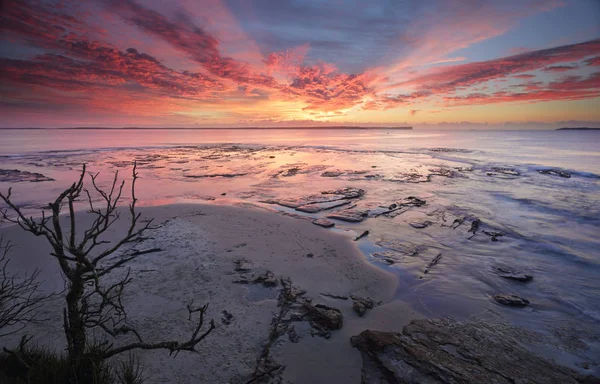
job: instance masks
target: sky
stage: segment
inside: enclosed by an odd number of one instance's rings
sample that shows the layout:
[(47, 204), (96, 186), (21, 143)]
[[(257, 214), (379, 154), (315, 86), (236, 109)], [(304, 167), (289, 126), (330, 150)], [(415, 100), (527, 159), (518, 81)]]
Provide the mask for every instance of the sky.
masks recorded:
[(0, 15), (0, 125), (4, 127), (187, 127), (360, 125), (369, 126), (554, 128), (560, 126), (600, 126), (600, 0), (426, 0), (412, 1), (388, 0), (53, 0), (3, 0)]

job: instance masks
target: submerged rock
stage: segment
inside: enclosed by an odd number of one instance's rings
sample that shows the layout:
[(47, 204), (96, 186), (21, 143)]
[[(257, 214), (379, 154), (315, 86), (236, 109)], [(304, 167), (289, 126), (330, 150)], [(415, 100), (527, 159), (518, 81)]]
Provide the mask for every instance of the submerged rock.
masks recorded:
[(520, 176), (520, 172), (512, 168), (497, 167), (493, 167), (492, 170), (494, 172), (500, 173), (505, 175), (516, 176)]
[(495, 273), (499, 276), (504, 278), (511, 279), (523, 282), (527, 282), (533, 279), (532, 275), (521, 272), (522, 271), (508, 269), (508, 268), (507, 268), (500, 267), (496, 268)]
[(361, 351), (363, 362), (361, 383), (384, 383), (391, 384), (402, 383), (447, 384), (494, 383), (527, 383), (536, 384), (549, 383), (562, 384), (591, 382), (598, 382), (596, 378), (582, 376), (570, 369), (559, 366), (528, 351), (520, 343), (517, 334), (489, 324), (478, 322), (462, 323), (447, 319), (422, 319), (412, 321), (409, 325), (405, 326), (402, 333), (383, 332), (367, 330), (351, 338), (352, 345)]
[(409, 225), (414, 228), (418, 229), (422, 229), (427, 227), (431, 225), (433, 223), (430, 221), (425, 221), (421, 222), (410, 222)]
[(483, 230), (482, 232), (491, 237), (491, 241), (496, 242), (498, 241), (498, 237), (500, 237), (504, 236), (503, 233), (498, 232), (488, 231)]
[(498, 303), (507, 306), (524, 307), (530, 304), (529, 300), (520, 297), (515, 295), (507, 294), (497, 294), (492, 297)]
[(248, 175), (248, 173), (218, 173), (216, 174), (211, 174), (191, 175), (187, 174), (183, 177), (190, 178), (215, 178), (219, 177), (226, 178), (232, 178), (244, 176)]
[(54, 181), (54, 179), (39, 173), (34, 173), (26, 171), (22, 171), (15, 169), (12, 170), (0, 169), (0, 182), (11, 182), (9, 183), (17, 182), (35, 182), (50, 181)]
[(571, 174), (565, 171), (564, 171), (557, 169), (546, 169), (542, 170), (538, 170), (538, 172), (541, 174), (559, 176), (565, 178), (570, 178), (571, 176)]
[(394, 217), (404, 212), (410, 208), (415, 207), (420, 207), (426, 204), (426, 201), (417, 197), (413, 196), (408, 197), (403, 199), (395, 202), (381, 205), (368, 211), (368, 215), (372, 217), (377, 217), (383, 215), (390, 217)]
[(384, 262), (390, 265), (394, 264), (398, 262), (403, 259), (405, 255), (399, 252), (393, 251), (383, 251), (381, 252), (376, 252), (371, 254), (372, 257), (376, 259)]
[(349, 204), (352, 202), (349, 200), (336, 200), (332, 201), (319, 203), (313, 203), (300, 206), (294, 209), (298, 211), (309, 213), (315, 213)]

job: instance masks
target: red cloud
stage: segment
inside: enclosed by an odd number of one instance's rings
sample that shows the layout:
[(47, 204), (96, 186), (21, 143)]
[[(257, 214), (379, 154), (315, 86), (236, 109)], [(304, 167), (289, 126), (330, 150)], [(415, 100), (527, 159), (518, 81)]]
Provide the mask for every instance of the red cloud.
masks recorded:
[(598, 56), (585, 60), (585, 64), (589, 66), (600, 66), (600, 56)]
[(568, 77), (560, 81), (552, 82), (544, 87), (540, 87), (530, 88), (531, 92), (516, 92), (516, 93), (501, 91), (490, 94), (478, 93), (473, 93), (466, 96), (447, 97), (443, 98), (447, 106), (471, 105), (476, 104), (489, 104), (507, 102), (534, 102), (558, 100), (576, 100), (596, 97), (600, 97), (600, 72), (597, 72), (584, 79), (577, 76)]
[(551, 64), (581, 60), (600, 51), (600, 38), (586, 42), (534, 51), (493, 60), (465, 64), (439, 68), (434, 70), (427, 74), (396, 84), (398, 86), (412, 86), (420, 90), (427, 90), (437, 92), (452, 92), (461, 87), (466, 87), (492, 80), (496, 80), (524, 72), (540, 69)]

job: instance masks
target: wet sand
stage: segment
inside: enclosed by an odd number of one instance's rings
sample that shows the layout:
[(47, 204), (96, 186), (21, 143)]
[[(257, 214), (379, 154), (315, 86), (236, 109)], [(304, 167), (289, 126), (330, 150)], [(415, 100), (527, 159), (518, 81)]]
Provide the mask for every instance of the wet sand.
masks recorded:
[[(187, 320), (186, 304), (193, 299), (196, 304), (210, 303), (208, 315), (218, 326), (200, 346), (197, 354), (181, 353), (175, 358), (169, 356), (167, 351), (139, 351), (147, 382), (213, 383), (244, 382), (255, 370), (258, 359), (269, 336), (273, 317), (279, 310), (277, 296), (282, 288), (280, 278), (289, 278), (293, 286), (306, 291), (303, 297), (341, 310), (344, 325), (338, 330), (331, 330), (329, 339), (317, 335), (308, 321), (295, 321), (287, 325), (292, 331), (279, 336), (270, 348), (270, 359), (286, 367), (279, 373), (281, 379), (296, 383), (311, 382), (359, 383), (362, 363), (360, 353), (350, 345), (350, 338), (365, 329), (399, 331), (411, 320), (420, 316), (407, 305), (393, 299), (398, 283), (397, 277), (368, 263), (352, 241), (352, 237), (321, 228), (308, 222), (272, 213), (233, 207), (176, 204), (141, 209), (143, 219), (153, 217), (159, 228), (147, 233), (148, 239), (134, 246), (138, 251), (160, 247), (162, 251), (142, 255), (130, 264), (134, 279), (125, 294), (130, 322), (138, 328), (143, 337), (149, 340), (187, 338), (192, 326)], [(39, 266), (46, 291), (59, 290), (64, 286), (56, 262), (49, 254), (44, 239), (34, 237), (14, 226), (0, 229), (0, 235), (14, 243), (11, 267), (22, 271)], [(61, 325), (62, 302), (56, 301), (46, 305), (42, 314), (53, 320), (42, 325), (29, 327), (26, 332), (34, 335), (37, 342), (60, 350), (65, 343)], [(379, 304), (360, 318), (353, 310), (351, 295), (368, 298)], [(253, 282), (254, 277), (264, 275), (269, 270), (277, 286), (269, 287)], [(119, 225), (108, 235), (114, 239), (120, 231)], [(348, 297), (345, 301), (322, 294)], [(4, 340), (7, 344), (18, 341), (17, 335), (11, 340)]]

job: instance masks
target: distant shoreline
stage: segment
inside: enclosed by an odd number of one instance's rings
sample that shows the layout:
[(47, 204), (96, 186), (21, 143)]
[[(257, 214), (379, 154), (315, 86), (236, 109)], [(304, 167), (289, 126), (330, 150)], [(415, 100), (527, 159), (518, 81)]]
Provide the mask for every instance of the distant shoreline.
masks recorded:
[(221, 128), (199, 127), (182, 128), (172, 127), (147, 127), (123, 127), (119, 128), (97, 127), (68, 127), (46, 128), (33, 127), (21, 128), (0, 128), (0, 130), (163, 130), (167, 129), (174, 130), (300, 130), (298, 129), (307, 130), (413, 130), (413, 127), (372, 127), (350, 126), (330, 126), (326, 127), (241, 127)]
[(564, 128), (559, 128), (555, 130), (600, 130), (600, 127), (592, 128), (594, 127), (571, 127), (573, 128), (567, 127), (562, 127)]

